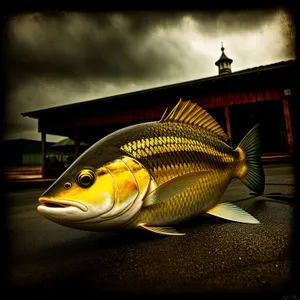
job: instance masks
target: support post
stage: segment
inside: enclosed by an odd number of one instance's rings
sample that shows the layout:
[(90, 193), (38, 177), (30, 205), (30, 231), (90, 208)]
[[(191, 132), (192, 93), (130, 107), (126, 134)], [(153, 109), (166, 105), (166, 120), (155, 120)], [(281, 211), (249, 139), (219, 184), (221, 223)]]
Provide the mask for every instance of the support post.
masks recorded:
[(228, 106), (224, 106), (224, 112), (225, 116), (226, 128), (227, 134), (230, 139), (229, 144), (230, 142), (231, 147), (232, 145), (232, 140), (231, 129), (230, 122), (229, 111)]
[(291, 121), (289, 109), (288, 99), (285, 97), (284, 96), (282, 100), (283, 104), (283, 108), (285, 121), (285, 126), (287, 138), (288, 150), (291, 155), (294, 151), (294, 143), (293, 138)]
[(74, 131), (74, 135), (75, 151), (75, 157), (77, 158), (79, 155), (79, 143), (78, 130), (76, 127)]
[(45, 132), (42, 132), (41, 135), (41, 142), (42, 150), (41, 148), (42, 154), (41, 154), (42, 156), (42, 178), (46, 178), (46, 136)]

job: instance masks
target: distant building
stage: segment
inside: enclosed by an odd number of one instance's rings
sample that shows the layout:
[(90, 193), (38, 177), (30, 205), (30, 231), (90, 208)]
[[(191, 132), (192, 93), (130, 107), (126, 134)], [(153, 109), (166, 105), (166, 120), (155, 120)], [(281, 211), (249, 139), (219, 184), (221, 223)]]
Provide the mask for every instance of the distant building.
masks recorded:
[[(5, 159), (4, 161), (6, 177), (9, 178), (16, 178), (32, 176), (37, 176), (41, 174), (42, 158), (42, 145), (41, 141), (25, 139), (15, 139), (11, 140), (5, 140), (3, 143), (4, 147)], [(47, 176), (52, 178), (60, 175), (76, 158), (74, 154), (74, 141), (67, 138), (56, 143), (50, 142), (46, 142), (45, 173)], [(79, 153), (81, 153), (88, 148), (88, 144), (82, 142), (79, 148)]]
[[(108, 134), (120, 128), (141, 122), (156, 121), (160, 119), (166, 108), (172, 109), (180, 98), (184, 101), (190, 100), (197, 103), (211, 114), (225, 130), (230, 138), (230, 144), (236, 146), (250, 129), (259, 122), (263, 158), (268, 156), (277, 157), (283, 156), (290, 157), (294, 151), (294, 135), (293, 128), (296, 117), (295, 81), (296, 61), (292, 60), (280, 62), (268, 65), (232, 72), (231, 65), (233, 60), (225, 56), (223, 44), (221, 58), (215, 63), (218, 68), (219, 74), (215, 76), (119, 95), (35, 111), (23, 113), (22, 115), (38, 119), (38, 128), (42, 138), (42, 144), (46, 143), (46, 134), (66, 136), (74, 140), (75, 144), (73, 150), (77, 157), (79, 153), (79, 142), (83, 141), (91, 144)], [(43, 152), (44, 159), (46, 154)]]
[[(47, 152), (51, 155), (55, 155), (61, 163), (62, 162), (66, 162), (70, 156), (74, 156), (75, 143), (74, 140), (73, 140), (69, 138), (65, 138), (56, 143), (54, 143), (48, 148)], [(83, 153), (90, 145), (84, 142), (80, 142), (79, 147), (79, 154)]]
[[(6, 167), (7, 166), (42, 165), (42, 145), (41, 141), (32, 140), (26, 139), (15, 139), (11, 140), (7, 140), (3, 141), (4, 150), (5, 156), (4, 162)], [(47, 142), (47, 149), (54, 143)]]

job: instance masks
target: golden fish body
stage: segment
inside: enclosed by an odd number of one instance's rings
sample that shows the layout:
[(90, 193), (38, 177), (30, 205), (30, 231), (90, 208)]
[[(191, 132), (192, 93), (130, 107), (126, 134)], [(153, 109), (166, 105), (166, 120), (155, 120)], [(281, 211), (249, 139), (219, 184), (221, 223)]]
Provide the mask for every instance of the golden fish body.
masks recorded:
[(140, 213), (131, 225), (135, 224), (144, 223), (160, 226), (172, 225), (200, 214), (217, 204), (232, 178), (236, 176), (235, 172), (239, 165), (244, 163), (239, 161), (239, 154), (217, 137), (206, 131), (190, 125), (174, 123), (173, 124), (163, 123), (159, 123), (153, 129), (155, 133), (154, 137), (133, 141), (121, 147), (141, 163), (153, 179), (157, 187), (167, 182), (176, 177), (184, 175), (189, 173), (203, 171), (210, 171), (207, 175), (200, 177), (196, 183), (179, 194), (158, 204), (143, 208)]
[(234, 205), (220, 202), (222, 195), (233, 178), (239, 178), (248, 187), (258, 193), (262, 193), (264, 188), (264, 174), (260, 159), (258, 133), (257, 126), (252, 129), (235, 149), (226, 143), (227, 135), (215, 120), (203, 109), (194, 103), (179, 101), (168, 116), (163, 115), (160, 121), (140, 124), (122, 129), (105, 137), (80, 156), (40, 198), (39, 212), (52, 221), (74, 228), (97, 231), (142, 228), (161, 234), (180, 235), (174, 228), (168, 227), (197, 216), (205, 212), (222, 218), (245, 223), (259, 223), (256, 219)]

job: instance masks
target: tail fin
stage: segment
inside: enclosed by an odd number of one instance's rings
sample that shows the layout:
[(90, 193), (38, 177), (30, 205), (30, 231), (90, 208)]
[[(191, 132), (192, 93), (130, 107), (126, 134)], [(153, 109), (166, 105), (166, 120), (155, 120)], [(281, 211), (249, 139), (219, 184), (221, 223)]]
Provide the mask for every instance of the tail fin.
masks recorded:
[(251, 129), (242, 140), (239, 144), (236, 150), (243, 158), (241, 162), (244, 168), (243, 169), (242, 176), (239, 176), (242, 182), (249, 188), (253, 191), (258, 194), (263, 194), (265, 185), (265, 177), (260, 155), (260, 143), (258, 127), (260, 125), (257, 125)]

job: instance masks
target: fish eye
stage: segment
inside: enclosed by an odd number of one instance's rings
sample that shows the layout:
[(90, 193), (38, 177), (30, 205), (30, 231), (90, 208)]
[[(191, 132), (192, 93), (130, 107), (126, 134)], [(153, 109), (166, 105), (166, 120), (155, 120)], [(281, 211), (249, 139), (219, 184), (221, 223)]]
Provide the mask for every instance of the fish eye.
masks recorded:
[(67, 189), (71, 187), (71, 183), (70, 182), (66, 182), (64, 185), (65, 188)]
[(91, 186), (94, 183), (95, 179), (95, 173), (91, 170), (83, 170), (79, 172), (76, 177), (78, 184), (82, 187), (87, 187)]

